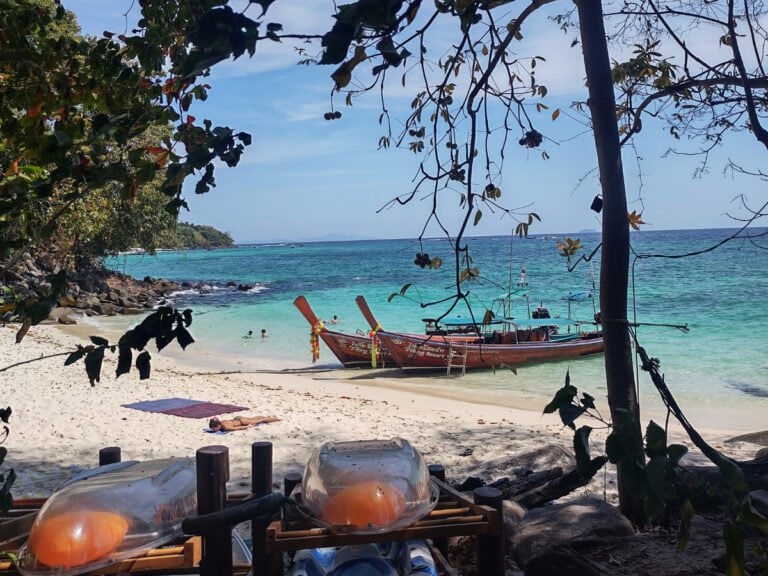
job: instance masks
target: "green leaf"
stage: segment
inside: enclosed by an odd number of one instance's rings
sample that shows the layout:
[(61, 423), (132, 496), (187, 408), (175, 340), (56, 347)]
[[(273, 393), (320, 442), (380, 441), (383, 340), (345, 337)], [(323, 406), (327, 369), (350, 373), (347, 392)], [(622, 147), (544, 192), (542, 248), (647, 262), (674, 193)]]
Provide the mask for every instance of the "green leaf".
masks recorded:
[(739, 516), (739, 520), (748, 526), (760, 529), (764, 532), (768, 533), (768, 520), (765, 516), (758, 512), (752, 507), (751, 501), (748, 497), (743, 503)]
[[(337, 15), (337, 21), (331, 30), (323, 35), (321, 42), (323, 49), (323, 53), (319, 64), (340, 64), (346, 56), (355, 33), (355, 26), (342, 21)], [(341, 5), (340, 9), (345, 7)]]
[(614, 425), (613, 430), (606, 440), (606, 453), (610, 462), (615, 464), (621, 461), (639, 461), (643, 454), (642, 438), (638, 434), (631, 417), (627, 416), (625, 421), (618, 425)]
[(129, 372), (132, 364), (132, 349), (128, 346), (120, 346), (117, 368), (116, 369), (116, 377), (118, 377)]
[(130, 347), (135, 347), (135, 337), (134, 330), (132, 329), (127, 331), (122, 335), (118, 341), (118, 346), (121, 347), (127, 346)]
[(586, 409), (595, 409), (594, 397), (589, 394), (585, 392), (582, 394), (581, 405)]
[(104, 339), (103, 337), (95, 336), (91, 336), (90, 339), (92, 343), (98, 346), (108, 346), (109, 344), (108, 340)]
[(575, 429), (574, 421), (586, 411), (583, 407), (572, 404), (568, 404), (560, 407), (559, 412), (560, 417), (563, 424), (573, 429)]
[(688, 448), (683, 445), (675, 444), (670, 444), (667, 449), (667, 453), (670, 467), (675, 467), (679, 466), (679, 462), (682, 458), (688, 451)]
[(652, 420), (648, 424), (646, 431), (646, 454), (650, 457), (658, 455), (662, 455), (666, 456), (667, 451), (666, 442), (666, 431)]
[(68, 366), (78, 361), (85, 355), (85, 352), (82, 348), (70, 354), (65, 361), (64, 366)]
[(164, 334), (159, 334), (155, 337), (155, 341), (156, 345), (158, 351), (161, 351), (169, 344), (174, 340), (175, 336), (173, 333), (162, 333)]
[(100, 347), (86, 354), (85, 361), (86, 372), (90, 380), (91, 386), (95, 386), (95, 383), (100, 381), (100, 374), (104, 357), (104, 348)]
[(648, 488), (651, 495), (656, 498), (661, 499), (664, 490), (664, 486), (666, 478), (666, 465), (667, 463), (665, 455), (657, 455), (650, 458), (646, 464), (646, 476)]
[(577, 389), (569, 384), (567, 382), (562, 388), (557, 391), (553, 399), (545, 407), (543, 413), (553, 413), (563, 407), (572, 404), (573, 400), (577, 393)]
[(680, 523), (678, 527), (677, 542), (677, 549), (680, 550), (684, 549), (687, 545), (690, 538), (691, 530), (691, 523), (694, 511), (691, 501), (687, 499), (681, 504), (680, 515)]
[(723, 527), (723, 534), (726, 546), (726, 572), (727, 576), (745, 576), (744, 546), (743, 537), (739, 528), (729, 521)]
[(578, 472), (587, 469), (591, 460), (590, 455), (589, 437), (592, 430), (592, 428), (588, 426), (582, 426), (574, 433), (574, 451), (576, 459), (577, 468)]
[(267, 11), (269, 7), (274, 1), (275, 0), (253, 0), (254, 2), (262, 7), (262, 12), (261, 16), (263, 16)]
[(32, 325), (36, 325), (45, 320), (49, 317), (50, 313), (54, 306), (53, 300), (45, 299), (28, 306), (26, 312), (27, 316), (30, 320)]
[(140, 378), (142, 380), (150, 378), (151, 366), (151, 355), (146, 351), (140, 353), (137, 357), (136, 362), (136, 367), (139, 372)]
[(131, 346), (135, 349), (140, 350), (144, 349), (151, 338), (151, 331), (147, 329), (141, 324), (133, 328), (131, 337), (132, 339)]
[(744, 479), (743, 471), (736, 462), (719, 452), (715, 452), (710, 458), (718, 467), (728, 485), (736, 491), (746, 492), (748, 489)]
[(396, 50), (394, 43), (391, 37), (385, 37), (377, 43), (376, 48), (382, 56), (387, 64), (393, 67), (398, 67), (404, 57)]
[(196, 342), (192, 336), (183, 326), (179, 326), (176, 331), (176, 338), (180, 346), (184, 349), (190, 344)]

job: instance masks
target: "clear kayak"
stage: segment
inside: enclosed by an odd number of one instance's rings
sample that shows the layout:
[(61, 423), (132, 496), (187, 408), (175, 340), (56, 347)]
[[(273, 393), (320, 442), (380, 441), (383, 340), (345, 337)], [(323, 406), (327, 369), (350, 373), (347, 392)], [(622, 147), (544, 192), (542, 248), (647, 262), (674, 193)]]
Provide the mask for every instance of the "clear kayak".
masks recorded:
[(60, 485), (42, 507), (31, 529), (28, 540), (19, 550), (16, 567), (25, 576), (70, 576), (95, 570), (137, 555), (182, 536), (181, 521), (196, 512), (197, 506), (195, 463), (192, 458), (172, 458), (142, 462), (132, 461), (107, 465), (80, 473)]
[(314, 523), (337, 532), (352, 533), (381, 533), (407, 527), (430, 513), (437, 503), (439, 491), (430, 480), (428, 468), (421, 454), (404, 438), (393, 438), (388, 440), (367, 440), (347, 442), (326, 442), (309, 457), (302, 479), (302, 502), (311, 513), (309, 519)]

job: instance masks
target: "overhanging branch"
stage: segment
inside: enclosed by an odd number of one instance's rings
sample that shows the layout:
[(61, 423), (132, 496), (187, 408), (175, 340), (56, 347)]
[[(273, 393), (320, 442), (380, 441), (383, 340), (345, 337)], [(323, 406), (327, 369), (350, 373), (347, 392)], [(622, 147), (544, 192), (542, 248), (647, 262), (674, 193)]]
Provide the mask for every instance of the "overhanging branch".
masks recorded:
[(741, 78), (733, 76), (717, 78), (690, 79), (676, 84), (660, 90), (646, 97), (640, 104), (632, 114), (633, 118), (632, 126), (622, 140), (620, 144), (624, 145), (634, 134), (641, 132), (642, 127), (641, 115), (649, 105), (658, 100), (693, 89), (697, 88), (717, 86), (729, 86), (753, 89), (763, 89), (768, 90), (768, 78)]

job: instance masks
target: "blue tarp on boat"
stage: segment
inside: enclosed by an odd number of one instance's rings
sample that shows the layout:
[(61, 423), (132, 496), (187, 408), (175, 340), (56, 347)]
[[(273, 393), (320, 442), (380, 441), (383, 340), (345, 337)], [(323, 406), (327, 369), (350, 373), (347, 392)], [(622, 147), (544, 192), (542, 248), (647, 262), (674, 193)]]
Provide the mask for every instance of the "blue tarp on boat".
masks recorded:
[(565, 318), (551, 318), (529, 319), (522, 319), (508, 318), (503, 321), (518, 327), (527, 327), (554, 326), (571, 326), (586, 323), (594, 323), (589, 321), (583, 321)]
[(459, 316), (457, 317), (446, 317), (439, 321), (439, 324), (448, 327), (455, 327), (484, 326), (500, 325), (504, 322), (501, 320), (493, 320), (487, 324), (483, 324), (482, 317), (476, 317), (475, 321), (472, 318)]

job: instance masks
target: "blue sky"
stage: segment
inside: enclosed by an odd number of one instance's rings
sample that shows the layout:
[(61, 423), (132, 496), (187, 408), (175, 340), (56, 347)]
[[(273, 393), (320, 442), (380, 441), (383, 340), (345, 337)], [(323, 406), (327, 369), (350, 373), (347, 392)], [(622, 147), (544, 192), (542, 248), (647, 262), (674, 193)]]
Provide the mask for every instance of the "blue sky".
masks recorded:
[[(263, 43), (253, 59), (241, 58), (213, 70), (209, 99), (189, 110), (195, 116), (251, 133), (254, 139), (237, 168), (217, 167), (216, 188), (206, 195), (196, 196), (191, 185), (185, 195), (192, 210), (181, 219), (230, 232), (237, 243), (350, 237), (383, 238), (411, 238), (419, 235), (430, 208), (425, 194), (407, 206), (397, 206), (377, 213), (392, 197), (409, 192), (421, 158), (404, 149), (376, 150), (383, 132), (377, 121), (380, 110), (377, 94), (368, 94), (348, 109), (338, 94), (333, 101), (344, 117), (330, 123), (322, 117), (330, 108), (332, 66), (296, 66), (297, 57), (288, 46)], [(524, 29), (526, 54), (543, 56), (547, 59), (537, 67), (538, 78), (549, 90), (539, 128), (549, 138), (543, 146), (551, 158), (544, 161), (539, 150), (528, 150), (517, 145), (518, 133), (512, 134), (499, 187), (503, 190), (502, 203), (509, 208), (523, 207), (542, 216), (531, 233), (562, 234), (600, 228), (599, 216), (588, 208), (599, 187), (592, 134), (566, 113), (572, 101), (586, 99), (580, 48), (569, 47), (574, 35), (564, 35), (556, 25), (540, 16)], [(730, 158), (754, 167), (764, 163), (765, 152), (752, 137), (736, 136), (710, 157), (710, 173), (694, 179), (698, 158), (663, 154), (673, 144), (664, 126), (647, 122), (642, 133), (635, 140), (635, 150), (625, 149), (624, 163), (630, 209), (642, 212), (648, 230), (725, 227), (737, 225), (725, 213), (739, 213), (733, 198), (744, 192), (755, 202), (765, 199), (764, 184), (757, 179), (723, 174), (723, 165)], [(138, 3), (126, 0), (62, 0), (65, 7), (75, 13), (84, 32), (99, 36), (103, 30), (124, 31), (127, 23), (138, 17)], [(331, 28), (332, 3), (306, 0), (275, 0), (266, 20), (280, 22), (290, 31), (321, 32)], [(517, 221), (484, 211), (484, 217), (470, 235), (510, 234)], [(402, 119), (417, 87), (404, 89), (397, 80), (391, 86), (388, 107)], [(446, 221), (454, 227), (460, 215), (457, 200), (446, 214)], [(560, 107), (564, 112), (555, 123), (550, 120), (551, 111)]]

